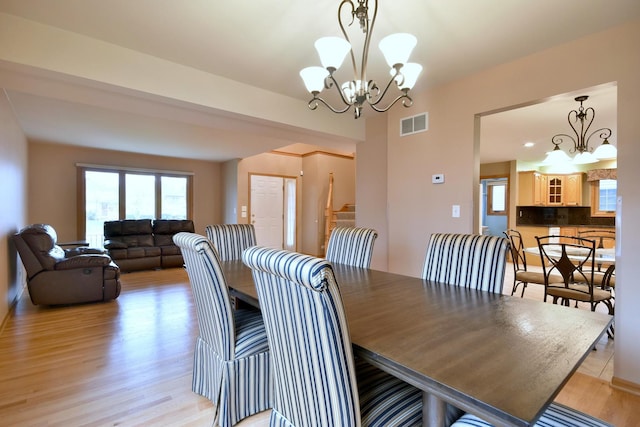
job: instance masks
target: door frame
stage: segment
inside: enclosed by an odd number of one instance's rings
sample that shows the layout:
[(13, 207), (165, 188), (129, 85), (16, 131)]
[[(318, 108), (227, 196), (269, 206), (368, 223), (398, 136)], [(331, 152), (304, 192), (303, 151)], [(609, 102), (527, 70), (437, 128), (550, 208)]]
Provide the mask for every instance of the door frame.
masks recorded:
[(298, 229), (300, 223), (299, 219), (299, 194), (300, 192), (298, 178), (297, 176), (277, 174), (260, 173), (254, 172), (248, 172), (248, 206), (247, 219), (248, 223), (251, 223), (252, 211), (252, 203), (251, 184), (253, 176), (257, 176), (283, 178), (283, 246), (286, 247), (286, 237), (287, 223), (285, 223), (285, 211), (287, 200), (285, 192), (284, 184), (287, 179), (294, 181), (296, 186), (295, 193), (294, 207), (295, 215), (295, 226), (293, 229), (294, 234), (293, 238), (294, 244), (294, 251), (297, 251), (298, 247), (298, 238), (299, 234)]

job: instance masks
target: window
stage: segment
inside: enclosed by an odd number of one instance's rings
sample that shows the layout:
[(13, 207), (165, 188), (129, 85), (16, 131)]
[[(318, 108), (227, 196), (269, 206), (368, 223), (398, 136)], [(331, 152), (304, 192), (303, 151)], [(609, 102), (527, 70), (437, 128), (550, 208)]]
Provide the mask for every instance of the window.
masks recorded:
[(507, 187), (506, 182), (489, 182), (487, 185), (487, 215), (507, 215)]
[(105, 221), (124, 219), (153, 219), (157, 218), (168, 219), (190, 219), (192, 210), (192, 175), (155, 171), (121, 170), (84, 166), (79, 165), (78, 172), (78, 236), (88, 241), (91, 246), (103, 246), (103, 226)]
[(617, 179), (601, 179), (591, 182), (591, 212), (592, 216), (609, 217), (615, 216), (617, 193)]

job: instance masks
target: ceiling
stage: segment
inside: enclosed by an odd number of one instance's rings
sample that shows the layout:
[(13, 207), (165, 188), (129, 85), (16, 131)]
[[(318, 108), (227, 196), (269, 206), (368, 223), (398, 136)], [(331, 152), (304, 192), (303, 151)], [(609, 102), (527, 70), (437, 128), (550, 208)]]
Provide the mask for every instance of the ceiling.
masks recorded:
[[(327, 35), (340, 35), (336, 20), (337, 0), (262, 1), (236, 0), (229, 2), (214, 0), (56, 0), (55, 6), (48, 0), (0, 0), (0, 12), (86, 36), (304, 101), (310, 99), (297, 73), (303, 67), (320, 64), (313, 46), (315, 39)], [(412, 93), (418, 94), (428, 87), (442, 84), (471, 74), (619, 24), (640, 16), (640, 1), (631, 0), (594, 0), (564, 0), (511, 1), (497, 0), (395, 0), (380, 4), (369, 62), (369, 78), (388, 75), (387, 67), (376, 48), (380, 38), (393, 32), (410, 32), (418, 37), (418, 45), (410, 60), (424, 65), (424, 71)], [(328, 137), (320, 133), (221, 111), (149, 97), (119, 102), (94, 102), (79, 103), (64, 97), (31, 91), (9, 90), (8, 94), (21, 126), (29, 138), (59, 143), (104, 147), (120, 150), (216, 160), (239, 158), (291, 144), (291, 152), (302, 152), (323, 147), (343, 153), (354, 153), (356, 141), (350, 138)], [(492, 162), (527, 156), (521, 145), (526, 141), (536, 142), (539, 150), (548, 151), (552, 134), (570, 132), (566, 118), (568, 111), (577, 107), (573, 97), (584, 94), (591, 95), (587, 105), (594, 106), (597, 113), (595, 127), (612, 127), (615, 145), (616, 87), (589, 88), (587, 93), (564, 94), (549, 100), (532, 100), (532, 105), (483, 117), (481, 162)], [(125, 95), (105, 86), (99, 89), (112, 97)], [(253, 143), (247, 140), (247, 131), (261, 136)]]

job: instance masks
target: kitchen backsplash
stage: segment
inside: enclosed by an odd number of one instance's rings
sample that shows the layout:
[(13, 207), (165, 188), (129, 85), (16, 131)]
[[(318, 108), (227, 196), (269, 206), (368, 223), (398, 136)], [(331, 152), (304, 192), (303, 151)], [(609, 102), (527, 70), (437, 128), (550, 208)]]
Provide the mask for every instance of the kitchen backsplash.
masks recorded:
[(551, 226), (555, 225), (562, 226), (579, 226), (583, 225), (592, 226), (615, 226), (615, 218), (611, 217), (591, 217), (591, 207), (560, 207), (538, 206), (517, 206), (516, 211), (516, 225), (538, 225)]

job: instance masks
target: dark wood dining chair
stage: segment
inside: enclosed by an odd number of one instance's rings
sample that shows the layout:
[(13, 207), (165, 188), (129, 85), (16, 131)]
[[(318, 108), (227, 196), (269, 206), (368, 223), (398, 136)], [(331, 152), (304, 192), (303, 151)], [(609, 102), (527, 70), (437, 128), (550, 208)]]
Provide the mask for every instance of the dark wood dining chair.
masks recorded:
[[(609, 230), (583, 230), (578, 232), (578, 237), (590, 239), (596, 241), (596, 249), (613, 248), (615, 247), (616, 234), (615, 231)], [(603, 272), (603, 266), (605, 271), (606, 269), (603, 263), (597, 263), (597, 270), (595, 277), (596, 283), (603, 274), (597, 274)]]
[[(548, 296), (552, 297), (554, 304), (560, 302), (564, 305), (570, 305), (570, 301), (588, 303), (592, 311), (595, 311), (597, 305), (602, 302), (608, 307), (609, 314), (614, 315), (612, 292), (594, 284), (595, 256), (596, 244), (594, 240), (573, 236), (536, 236), (540, 253), (545, 279), (545, 287), (544, 302)], [(552, 278), (553, 273), (559, 274), (563, 280), (557, 281)]]
[[(522, 298), (529, 283), (545, 286), (545, 276), (543, 272), (539, 271), (530, 271), (527, 266), (527, 262), (525, 250), (522, 237), (520, 232), (513, 229), (509, 229), (503, 233), (510, 240), (510, 252), (512, 260), (514, 281), (511, 295), (514, 295), (517, 290), (518, 286), (522, 285), (521, 296)], [(552, 278), (553, 281), (560, 281), (561, 277), (555, 274)]]

